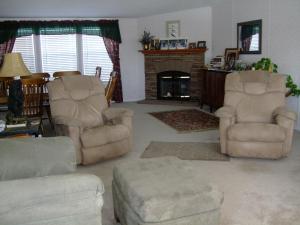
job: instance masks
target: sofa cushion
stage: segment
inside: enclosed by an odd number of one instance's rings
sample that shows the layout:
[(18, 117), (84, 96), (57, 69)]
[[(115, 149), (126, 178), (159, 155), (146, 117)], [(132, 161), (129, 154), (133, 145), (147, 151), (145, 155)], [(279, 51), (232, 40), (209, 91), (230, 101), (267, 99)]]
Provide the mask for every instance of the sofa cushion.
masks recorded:
[(284, 141), (285, 137), (286, 137), (284, 129), (279, 126), (274, 124), (258, 123), (241, 123), (231, 126), (228, 130), (228, 136), (229, 140), (244, 141), (268, 142), (280, 142)]
[(76, 155), (73, 143), (71, 139), (67, 137), (50, 137), (48, 138), (22, 138), (0, 139), (0, 180), (6, 180), (26, 178), (68, 173), (76, 171)]
[(113, 126), (108, 125), (87, 129), (81, 134), (81, 140), (84, 147), (85, 148), (99, 146), (114, 142), (120, 141), (130, 136), (130, 132), (128, 128), (125, 126), (120, 124), (118, 125), (111, 125)]
[(121, 164), (114, 168), (113, 173), (113, 183), (120, 192), (124, 199), (127, 203), (139, 217), (144, 222), (155, 223), (199, 214), (219, 209), (223, 200), (223, 195), (216, 187), (197, 177), (197, 173), (195, 168), (188, 168), (183, 161), (172, 158), (166, 158), (162, 159), (149, 159), (126, 163)]

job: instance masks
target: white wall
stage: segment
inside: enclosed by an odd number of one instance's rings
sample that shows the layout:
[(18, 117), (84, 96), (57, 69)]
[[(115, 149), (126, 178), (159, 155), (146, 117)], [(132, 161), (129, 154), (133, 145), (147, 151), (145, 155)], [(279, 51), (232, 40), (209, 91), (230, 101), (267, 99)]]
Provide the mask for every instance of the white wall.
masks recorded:
[[(290, 74), (298, 85), (300, 84), (300, 49), (299, 45), (300, 35), (300, 28), (299, 24), (300, 18), (300, 0), (287, 0), (283, 1), (279, 0), (254, 0), (250, 1), (246, 0), (230, 0), (226, 2), (215, 4), (212, 8), (213, 25), (212, 29), (213, 39), (213, 43), (212, 56), (223, 54), (225, 48), (237, 46), (236, 41), (237, 34), (236, 27), (238, 22), (242, 22), (251, 20), (262, 19), (263, 21), (262, 46), (262, 54), (258, 55), (241, 55), (241, 60), (248, 62), (254, 62), (258, 60), (262, 57), (270, 57), (279, 67), (279, 73)], [(300, 119), (300, 109), (299, 98), (293, 97), (288, 97), (288, 105), (295, 111), (297, 111)], [(297, 128), (300, 129), (300, 121), (298, 119)], [(232, 19), (231, 24), (229, 24), (230, 18), (230, 15)]]
[[(170, 13), (141, 18), (138, 19), (138, 38), (140, 38), (144, 30), (150, 31), (152, 35), (154, 35), (160, 39), (166, 38), (166, 21), (180, 20), (180, 36), (183, 38), (187, 38), (189, 42), (196, 42), (204, 39), (207, 43), (208, 50), (205, 55), (206, 55), (206, 63), (211, 57), (211, 17), (211, 7), (206, 7), (189, 10), (187, 10)], [(139, 86), (134, 88), (132, 91), (137, 93), (138, 98), (134, 100), (145, 99), (145, 85), (144, 62), (144, 56), (140, 53), (137, 63), (138, 65), (138, 71), (137, 78)], [(140, 50), (142, 47), (140, 44)]]
[(140, 47), (138, 40), (138, 27), (136, 19), (120, 19), (119, 22), (120, 30), (122, 39), (122, 43), (120, 45), (120, 61), (122, 81), (123, 93), (123, 97), (124, 101), (134, 101), (138, 99), (142, 99), (141, 91), (139, 90), (141, 85), (138, 78), (138, 66), (137, 62), (140, 53), (138, 51)]

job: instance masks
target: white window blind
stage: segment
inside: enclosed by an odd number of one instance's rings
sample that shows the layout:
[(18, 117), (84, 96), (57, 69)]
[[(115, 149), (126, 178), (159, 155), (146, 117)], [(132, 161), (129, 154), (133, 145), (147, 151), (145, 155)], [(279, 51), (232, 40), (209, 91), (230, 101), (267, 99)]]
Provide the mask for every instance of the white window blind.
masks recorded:
[(22, 57), (25, 64), (30, 71), (34, 73), (36, 70), (35, 60), (34, 47), (33, 35), (29, 36), (26, 36), (17, 38), (14, 45), (13, 50), (13, 52), (18, 52), (22, 54)]
[(14, 47), (13, 52), (21, 52), (25, 63), (31, 72), (43, 71), (52, 74), (57, 71), (80, 70), (85, 75), (95, 75), (96, 67), (99, 66), (102, 68), (101, 75), (101, 80), (106, 83), (109, 79), (110, 74), (113, 68), (113, 65), (106, 50), (102, 37), (96, 36), (73, 34), (75, 35), (52, 35), (28, 36), (17, 38)]
[(58, 71), (72, 71), (77, 70), (77, 53), (76, 36), (74, 33), (69, 35), (44, 35), (40, 36), (41, 50), (41, 55), (43, 73), (44, 72), (52, 73)]
[(94, 75), (95, 73), (96, 66), (100, 66), (102, 68), (101, 73), (101, 80), (105, 82), (109, 81), (110, 74), (113, 68), (113, 65), (108, 54), (105, 46), (102, 37), (96, 36), (86, 35), (82, 35), (82, 51), (83, 57), (82, 55), (83, 61), (83, 73), (86, 75)]

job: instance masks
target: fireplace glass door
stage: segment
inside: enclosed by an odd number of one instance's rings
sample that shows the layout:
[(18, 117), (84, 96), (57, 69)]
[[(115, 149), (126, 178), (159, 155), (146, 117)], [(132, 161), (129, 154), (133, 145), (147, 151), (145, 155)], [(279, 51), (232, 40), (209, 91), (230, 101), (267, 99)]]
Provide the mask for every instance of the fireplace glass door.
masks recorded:
[(166, 72), (162, 72), (157, 75), (157, 85), (158, 83), (157, 89), (158, 99), (166, 99), (185, 100), (189, 100), (190, 98), (190, 78), (191, 80), (190, 74), (184, 72), (178, 71), (164, 71)]

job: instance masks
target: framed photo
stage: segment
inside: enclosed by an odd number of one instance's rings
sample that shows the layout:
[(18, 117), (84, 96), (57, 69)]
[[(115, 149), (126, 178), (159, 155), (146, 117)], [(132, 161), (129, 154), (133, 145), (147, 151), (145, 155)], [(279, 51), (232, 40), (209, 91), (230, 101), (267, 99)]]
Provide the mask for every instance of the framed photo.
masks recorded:
[(160, 49), (163, 50), (168, 50), (169, 48), (169, 40), (160, 40)]
[(239, 49), (237, 48), (226, 48), (225, 51), (225, 56), (224, 54), (225, 62), (225, 68), (226, 70), (230, 70), (234, 69), (235, 63), (237, 59), (238, 61), (239, 55)]
[(206, 41), (198, 41), (197, 44), (197, 48), (206, 48)]
[(158, 50), (159, 48), (159, 41), (160, 43), (159, 39), (155, 39), (151, 40), (151, 45), (150, 49), (153, 50)]
[(166, 33), (168, 38), (178, 38), (180, 35), (180, 21), (167, 21), (166, 24)]
[(196, 42), (191, 42), (190, 44), (189, 42), (189, 46), (188, 44), (189, 49), (193, 49), (196, 48)]
[(186, 49), (187, 47), (188, 40), (186, 39), (178, 39), (177, 49)]
[(171, 39), (173, 40), (169, 40), (169, 49), (172, 50), (177, 49), (178, 41), (177, 39)]

